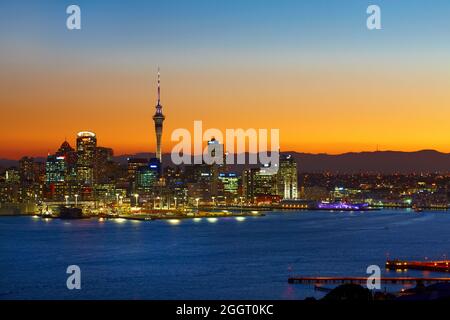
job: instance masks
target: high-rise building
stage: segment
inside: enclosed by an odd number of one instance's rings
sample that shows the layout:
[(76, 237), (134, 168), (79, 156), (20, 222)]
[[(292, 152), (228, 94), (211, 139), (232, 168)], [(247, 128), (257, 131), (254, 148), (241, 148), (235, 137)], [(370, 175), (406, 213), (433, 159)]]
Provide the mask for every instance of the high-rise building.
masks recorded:
[(213, 137), (208, 142), (208, 155), (213, 163), (210, 162), (210, 166), (211, 182), (210, 188), (211, 196), (217, 196), (219, 187), (219, 173), (223, 171), (225, 161), (224, 156), (223, 149), (223, 145)]
[(219, 142), (219, 141), (214, 138), (216, 137), (212, 137), (208, 142), (208, 147), (207, 145), (208, 151), (208, 155), (214, 162), (213, 164), (223, 167), (225, 165), (226, 161), (224, 150), (224, 145)]
[(127, 178), (130, 183), (134, 183), (136, 179), (136, 174), (140, 167), (146, 167), (148, 164), (148, 160), (143, 158), (128, 158), (127, 174)]
[(19, 172), (16, 168), (11, 168), (7, 170), (6, 169), (4, 179), (4, 184), (2, 189), (0, 193), (0, 203), (9, 203), (7, 202), (15, 203), (20, 201), (20, 178)]
[(19, 164), (20, 188), (20, 196), (22, 201), (35, 200), (41, 194), (40, 177), (40, 167), (41, 163), (35, 162), (33, 158), (29, 157), (24, 157), (20, 159)]
[(162, 112), (162, 106), (160, 102), (160, 73), (158, 68), (158, 77), (157, 84), (158, 82), (157, 91), (157, 100), (156, 111), (153, 117), (155, 127), (156, 139), (156, 157), (160, 162), (162, 165), (162, 160), (161, 141), (163, 129), (163, 123), (165, 119), (165, 117)]
[(57, 156), (67, 156), (69, 155), (76, 160), (76, 153), (74, 156), (75, 151), (66, 140), (61, 144), (61, 145), (57, 152), (56, 153)]
[(13, 168), (11, 168), (5, 171), (5, 182), (8, 183), (15, 184), (19, 184), (20, 182), (20, 175), (18, 170)]
[(177, 204), (179, 205), (183, 203), (187, 200), (187, 184), (185, 178), (184, 180), (184, 175), (180, 166), (175, 167), (166, 167), (164, 173), (164, 177), (166, 181), (166, 189), (170, 194), (173, 198), (177, 198)]
[(160, 178), (161, 168), (161, 162), (156, 158), (151, 158), (148, 164), (148, 167), (155, 173), (158, 178)]
[(113, 163), (112, 164), (113, 151), (111, 148), (101, 147), (97, 147), (95, 150), (93, 171), (94, 177), (94, 183), (109, 183), (112, 175)]
[(213, 179), (212, 166), (204, 163), (202, 164), (195, 164), (190, 166), (186, 166), (184, 174), (185, 180), (187, 184), (187, 190), (189, 199), (192, 203), (192, 200), (198, 198), (204, 201), (208, 201), (215, 195), (212, 191), (214, 182)]
[(276, 175), (269, 169), (269, 165), (265, 165), (256, 173), (255, 179), (254, 192), (256, 196), (271, 196), (276, 194)]
[(259, 168), (251, 168), (243, 171), (242, 176), (242, 194), (244, 198), (245, 198), (247, 202), (253, 202), (253, 200), (255, 196), (255, 177), (258, 172), (259, 172)]
[(51, 185), (49, 184), (64, 182), (67, 168), (65, 156), (48, 155), (46, 163), (46, 167), (45, 180), (46, 184)]
[(66, 179), (67, 167), (65, 156), (49, 155), (46, 162), (45, 167), (45, 175), (46, 198), (55, 200), (59, 199), (60, 201), (66, 195), (67, 187)]
[(274, 196), (276, 196), (276, 175), (272, 171), (268, 169), (268, 165), (266, 165), (261, 168), (253, 168), (244, 170), (242, 178), (243, 182), (243, 195), (246, 199), (247, 202), (254, 203), (259, 202), (258, 198), (270, 199)]
[(60, 157), (64, 157), (66, 165), (66, 170), (67, 170), (66, 174), (65, 181), (75, 181), (77, 172), (76, 173), (77, 157), (77, 153), (70, 145), (67, 141), (64, 141), (61, 145), (57, 152), (56, 151), (55, 156)]
[(279, 169), (277, 173), (277, 194), (283, 198), (289, 200), (293, 199), (297, 199), (298, 195), (298, 182), (297, 163), (291, 155), (280, 155), (279, 165)]
[(220, 173), (218, 178), (221, 183), (221, 185), (223, 189), (223, 194), (226, 196), (237, 196), (239, 188), (239, 178), (237, 174), (233, 172), (227, 172), (225, 173)]
[(153, 191), (156, 184), (158, 180), (158, 174), (157, 170), (155, 170), (148, 165), (149, 166), (141, 167), (139, 168), (136, 173), (136, 182), (137, 192), (138, 190), (141, 194), (144, 193), (150, 193)]
[(97, 145), (97, 139), (95, 133), (87, 131), (82, 131), (77, 134), (77, 175), (78, 181), (82, 184), (86, 185), (90, 185), (93, 183), (94, 175), (94, 164)]
[(19, 160), (19, 170), (20, 180), (22, 185), (27, 184), (33, 183), (35, 179), (34, 164), (34, 159), (30, 157), (24, 157)]
[(97, 145), (97, 139), (95, 133), (87, 131), (82, 131), (77, 134), (77, 138), (76, 143), (77, 141), (78, 164), (81, 165), (92, 165), (94, 160), (95, 152)]

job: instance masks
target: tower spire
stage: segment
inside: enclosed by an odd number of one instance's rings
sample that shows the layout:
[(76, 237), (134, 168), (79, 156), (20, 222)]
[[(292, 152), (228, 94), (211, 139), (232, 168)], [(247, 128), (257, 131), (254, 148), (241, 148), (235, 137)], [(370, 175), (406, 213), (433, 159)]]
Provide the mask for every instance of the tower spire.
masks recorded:
[(156, 140), (156, 158), (160, 161), (158, 162), (162, 163), (161, 142), (162, 133), (163, 129), (163, 123), (165, 119), (165, 117), (162, 112), (162, 106), (160, 102), (160, 69), (158, 65), (157, 82), (157, 100), (156, 111), (153, 117), (154, 122), (155, 126)]
[(156, 104), (160, 105), (160, 69), (158, 65), (157, 81), (158, 97), (158, 103)]

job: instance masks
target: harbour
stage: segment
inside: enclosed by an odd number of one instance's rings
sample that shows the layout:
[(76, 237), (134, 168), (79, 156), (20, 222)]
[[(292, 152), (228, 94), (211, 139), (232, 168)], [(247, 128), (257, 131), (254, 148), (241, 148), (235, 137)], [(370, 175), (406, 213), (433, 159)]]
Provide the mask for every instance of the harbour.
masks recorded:
[[(366, 269), (368, 265), (378, 264), (382, 271), (382, 278), (404, 278), (382, 284), (390, 293), (417, 286), (412, 279), (429, 278), (433, 281), (439, 278), (447, 278), (448, 274), (434, 271), (410, 269), (403, 271), (385, 268), (387, 252), (392, 257), (403, 257), (409, 261), (424, 261), (425, 256), (436, 262), (450, 250), (446, 232), (450, 226), (450, 215), (446, 212), (427, 211), (421, 214), (398, 210), (383, 210), (367, 213), (349, 212), (335, 213), (324, 211), (280, 211), (264, 212), (264, 216), (178, 219), (158, 219), (150, 222), (120, 218), (104, 219), (48, 219), (26, 216), (0, 217), (0, 239), (2, 247), (0, 266), (4, 276), (0, 280), (0, 299), (26, 298), (31, 299), (97, 299), (108, 298), (131, 299), (304, 299), (309, 297), (322, 298), (328, 290), (315, 290), (315, 279), (301, 285), (286, 281), (296, 275), (307, 275), (311, 277), (333, 277), (336, 283), (328, 283), (330, 290), (344, 282), (343, 277), (362, 278), (359, 282), (367, 278)], [(76, 292), (65, 289), (66, 269), (69, 264), (79, 265), (83, 273), (82, 290)], [(208, 290), (210, 283), (215, 283), (214, 291)], [(410, 234), (415, 234), (415, 239), (411, 242)]]

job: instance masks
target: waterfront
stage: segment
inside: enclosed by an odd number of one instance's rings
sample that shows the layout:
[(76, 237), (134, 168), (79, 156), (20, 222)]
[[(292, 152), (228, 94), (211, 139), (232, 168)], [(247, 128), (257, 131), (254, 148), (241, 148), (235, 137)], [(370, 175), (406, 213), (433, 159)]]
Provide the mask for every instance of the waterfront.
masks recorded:
[[(289, 275), (321, 275), (364, 276), (368, 265), (379, 264), (385, 275), (437, 276), (441, 273), (410, 271), (401, 273), (384, 271), (385, 256), (420, 260), (426, 257), (437, 259), (450, 252), (450, 241), (447, 236), (450, 225), (450, 213), (437, 211), (419, 213), (403, 210), (386, 210), (365, 213), (305, 211), (300, 212), (268, 213), (263, 217), (238, 217), (156, 221), (109, 220), (101, 221), (96, 219), (78, 220), (43, 219), (30, 217), (0, 217), (0, 299), (7, 299), (217, 299), (300, 299), (309, 296), (320, 297), (324, 293), (317, 292), (310, 286), (287, 284)], [(66, 287), (66, 267), (72, 264), (78, 264), (82, 271), (82, 290), (69, 291)]]

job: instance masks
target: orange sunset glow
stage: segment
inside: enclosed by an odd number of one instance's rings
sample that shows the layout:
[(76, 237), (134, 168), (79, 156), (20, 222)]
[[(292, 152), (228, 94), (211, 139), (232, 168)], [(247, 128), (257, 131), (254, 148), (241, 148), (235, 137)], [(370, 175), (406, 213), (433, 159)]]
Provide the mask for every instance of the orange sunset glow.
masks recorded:
[[(202, 120), (204, 128), (255, 128), (280, 129), (281, 150), (314, 153), (336, 153), (382, 150), (410, 151), (428, 149), (450, 152), (448, 120), (450, 116), (450, 70), (445, 53), (446, 45), (438, 40), (440, 27), (431, 39), (426, 30), (421, 33), (405, 32), (404, 24), (373, 34), (359, 27), (359, 21), (350, 20), (349, 30), (325, 29), (319, 20), (314, 22), (318, 30), (303, 34), (299, 29), (293, 38), (273, 37), (265, 23), (265, 36), (236, 31), (232, 42), (222, 28), (215, 36), (196, 30), (190, 42), (179, 40), (165, 26), (158, 35), (160, 43), (149, 42), (138, 38), (145, 28), (132, 25), (105, 25), (113, 31), (107, 32), (99, 26), (73, 33), (56, 28), (57, 20), (47, 19), (47, 23), (32, 31), (25, 29), (3, 38), (7, 45), (1, 55), (0, 98), (2, 124), (0, 128), (0, 157), (17, 159), (24, 155), (42, 156), (55, 151), (65, 138), (73, 145), (77, 131), (90, 130), (97, 134), (100, 145), (113, 148), (116, 155), (155, 151), (155, 136), (152, 118), (156, 101), (156, 70), (161, 66), (162, 92), (161, 101), (166, 118), (163, 134), (163, 152), (170, 152), (173, 144), (169, 136), (176, 127), (192, 130), (194, 120)], [(164, 40), (164, 31), (171, 40)], [(130, 32), (137, 38), (128, 38)]]
[[(193, 129), (193, 120), (203, 120), (203, 128), (280, 128), (281, 149), (317, 153), (338, 153), (350, 151), (370, 151), (377, 148), (408, 151), (431, 148), (446, 152), (450, 151), (447, 120), (450, 116), (450, 92), (446, 89), (450, 84), (443, 76), (437, 80), (435, 72), (407, 76), (407, 82), (392, 72), (380, 73), (368, 80), (366, 70), (351, 73), (342, 70), (249, 70), (237, 76), (228, 70), (214, 71), (178, 72), (174, 70), (162, 71), (162, 103), (166, 117), (163, 139), (163, 152), (169, 152), (174, 143), (170, 139), (171, 132), (177, 128)], [(100, 145), (111, 146), (117, 154), (154, 151), (155, 145), (152, 116), (156, 102), (156, 80), (149, 67), (143, 72), (125, 72), (118, 70), (50, 70), (42, 77), (33, 70), (23, 70), (20, 75), (12, 73), (2, 79), (2, 105), (8, 105), (2, 111), (4, 121), (1, 126), (0, 151), (2, 157), (17, 158), (23, 155), (44, 155), (55, 150), (66, 137), (72, 143), (77, 131), (88, 129), (97, 133)], [(346, 83), (339, 80), (346, 77)]]

